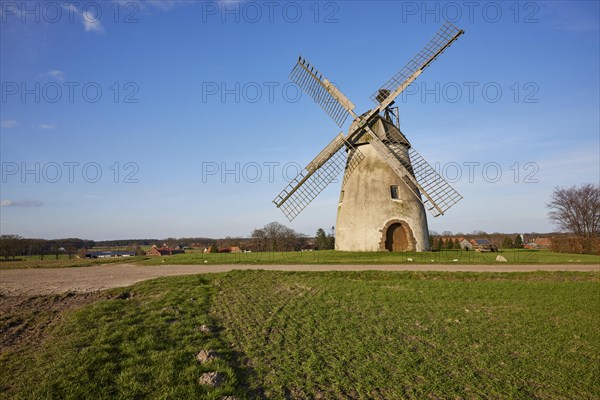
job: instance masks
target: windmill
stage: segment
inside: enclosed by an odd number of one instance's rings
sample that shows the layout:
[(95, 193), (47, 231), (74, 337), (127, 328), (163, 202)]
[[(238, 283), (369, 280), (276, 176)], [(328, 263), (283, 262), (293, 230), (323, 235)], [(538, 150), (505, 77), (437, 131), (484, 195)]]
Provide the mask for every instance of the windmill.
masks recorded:
[(291, 79), (320, 105), (340, 128), (350, 115), (353, 119), (347, 134), (340, 132), (289, 184), (273, 201), (291, 221), (344, 170), (336, 226), (336, 250), (349, 251), (429, 251), (426, 209), (435, 217), (442, 215), (462, 198), (429, 164), (412, 146), (400, 129), (398, 108), (394, 106), (394, 100), (438, 57), (464, 32), (447, 21), (423, 49), (397, 73), (369, 97), (377, 104), (374, 108), (360, 115), (354, 112), (354, 104), (301, 56), (290, 74)]

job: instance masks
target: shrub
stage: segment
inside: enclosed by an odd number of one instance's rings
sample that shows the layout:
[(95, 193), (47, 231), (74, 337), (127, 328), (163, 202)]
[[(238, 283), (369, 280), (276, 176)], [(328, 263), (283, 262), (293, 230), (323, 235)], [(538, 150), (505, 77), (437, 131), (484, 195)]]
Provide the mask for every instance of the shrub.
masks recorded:
[(555, 237), (551, 239), (550, 246), (550, 250), (556, 252), (582, 254), (591, 254), (600, 255), (600, 238), (567, 237)]

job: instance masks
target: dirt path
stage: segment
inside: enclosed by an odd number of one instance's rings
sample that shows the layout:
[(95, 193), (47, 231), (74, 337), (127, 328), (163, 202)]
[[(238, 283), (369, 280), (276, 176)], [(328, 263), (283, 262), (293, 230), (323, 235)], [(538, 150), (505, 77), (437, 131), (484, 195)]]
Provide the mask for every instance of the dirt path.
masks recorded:
[(76, 268), (26, 269), (0, 270), (0, 294), (9, 295), (35, 295), (58, 294), (70, 291), (75, 292), (92, 292), (110, 288), (127, 286), (141, 281), (164, 276), (186, 275), (204, 273), (224, 272), (236, 269), (254, 269), (296, 271), (326, 271), (330, 270), (343, 271), (375, 270), (390, 271), (461, 271), (484, 272), (521, 272), (542, 270), (547, 271), (600, 271), (600, 266), (596, 265), (439, 265), (319, 265), (196, 265), (172, 265), (146, 266), (135, 264), (109, 264)]

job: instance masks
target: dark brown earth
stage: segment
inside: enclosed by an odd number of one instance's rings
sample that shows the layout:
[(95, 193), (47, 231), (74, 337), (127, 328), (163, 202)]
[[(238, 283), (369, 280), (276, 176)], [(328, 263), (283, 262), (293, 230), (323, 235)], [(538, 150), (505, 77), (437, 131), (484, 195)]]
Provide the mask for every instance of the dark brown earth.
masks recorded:
[(58, 295), (34, 296), (17, 295), (13, 296), (0, 295), (0, 353), (18, 351), (25, 347), (30, 348), (34, 347), (40, 343), (50, 329), (61, 321), (66, 312), (74, 311), (92, 302), (107, 298), (106, 294), (100, 292), (84, 293), (77, 293), (69, 292)]

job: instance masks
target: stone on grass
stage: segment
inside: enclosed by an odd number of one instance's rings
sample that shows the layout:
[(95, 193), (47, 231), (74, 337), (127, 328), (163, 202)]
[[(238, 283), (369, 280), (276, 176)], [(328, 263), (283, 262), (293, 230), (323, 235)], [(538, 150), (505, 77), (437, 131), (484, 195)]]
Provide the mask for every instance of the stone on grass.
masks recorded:
[(507, 262), (507, 259), (503, 256), (499, 255), (496, 257), (496, 261), (499, 262)]
[(206, 325), (202, 324), (204, 325), (200, 325), (197, 329), (198, 329), (198, 331), (205, 333), (209, 333), (214, 331), (214, 328), (210, 326)]
[(224, 376), (221, 372), (207, 372), (202, 374), (197, 382), (201, 385), (209, 386), (214, 387), (218, 387), (222, 385), (224, 381)]
[(196, 356), (196, 360), (200, 363), (202, 364), (207, 363), (218, 358), (220, 358), (219, 357), (218, 353), (212, 350), (206, 350), (202, 349)]
[(116, 299), (123, 300), (128, 300), (133, 297), (133, 293), (125, 291), (116, 296)]

